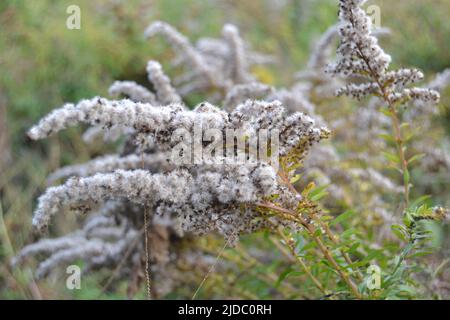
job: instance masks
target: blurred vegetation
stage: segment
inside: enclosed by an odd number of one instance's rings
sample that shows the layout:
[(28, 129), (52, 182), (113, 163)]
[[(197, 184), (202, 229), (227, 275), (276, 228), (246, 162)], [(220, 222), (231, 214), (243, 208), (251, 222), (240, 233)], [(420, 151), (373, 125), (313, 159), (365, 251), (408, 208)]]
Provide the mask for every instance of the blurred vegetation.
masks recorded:
[[(11, 270), (6, 262), (13, 253), (31, 240), (30, 227), (32, 210), (36, 196), (43, 191), (45, 178), (48, 173), (62, 164), (80, 162), (99, 152), (104, 146), (85, 146), (78, 137), (79, 130), (73, 129), (47, 142), (31, 145), (24, 136), (25, 130), (40, 117), (51, 109), (61, 105), (66, 101), (77, 101), (82, 98), (107, 94), (107, 89), (114, 80), (123, 79), (145, 82), (145, 64), (150, 58), (163, 61), (166, 45), (161, 41), (146, 42), (142, 31), (153, 20), (165, 20), (195, 39), (201, 36), (218, 36), (223, 24), (229, 21), (238, 25), (244, 38), (258, 51), (272, 54), (278, 58), (277, 65), (254, 70), (255, 74), (265, 82), (280, 84), (292, 83), (293, 70), (301, 69), (306, 62), (315, 39), (337, 20), (336, 0), (265, 0), (249, 1), (227, 0), (139, 0), (129, 1), (107, 0), (49, 0), (31, 1), (1, 0), (0, 5), (0, 113), (1, 155), (12, 160), (0, 168), (0, 298), (122, 298), (103, 292), (94, 284), (97, 278), (89, 276), (80, 292), (68, 292), (62, 284), (50, 281), (37, 285), (31, 280), (31, 271)], [(431, 75), (450, 66), (450, 22), (448, 18), (450, 4), (449, 0), (378, 0), (370, 2), (381, 6), (381, 26), (392, 28), (392, 35), (383, 39), (383, 44), (398, 66), (416, 66)], [(240, 287), (249, 288), (248, 297), (269, 297), (271, 284), (244, 276)], [(66, 7), (75, 3), (81, 7), (81, 30), (66, 29)], [(57, 233), (70, 230), (76, 218), (63, 217), (67, 223), (56, 225), (53, 231)], [(239, 255), (238, 251), (229, 249), (229, 255)], [(450, 124), (450, 115), (448, 111), (446, 123)], [(208, 246), (214, 246), (213, 238)]]

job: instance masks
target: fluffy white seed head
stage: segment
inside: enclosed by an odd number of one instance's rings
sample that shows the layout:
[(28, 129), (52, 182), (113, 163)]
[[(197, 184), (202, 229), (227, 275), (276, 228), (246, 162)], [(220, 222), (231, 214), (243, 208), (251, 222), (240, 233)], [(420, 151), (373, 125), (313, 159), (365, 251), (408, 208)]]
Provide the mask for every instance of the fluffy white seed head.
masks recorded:
[(161, 105), (165, 105), (175, 103), (182, 103), (182, 99), (171, 85), (170, 80), (164, 73), (161, 66), (158, 62), (154, 61), (149, 61), (146, 68), (150, 82), (152, 83), (155, 89), (157, 95), (158, 101)]
[(113, 97), (118, 97), (121, 95), (125, 95), (130, 99), (136, 102), (142, 102), (149, 103), (155, 105), (157, 104), (155, 95), (146, 88), (140, 85), (133, 81), (116, 81), (109, 87), (108, 93)]
[(226, 24), (223, 28), (222, 32), (224, 37), (227, 42), (230, 49), (230, 55), (228, 61), (227, 60), (229, 73), (228, 77), (236, 84), (249, 82), (253, 80), (252, 76), (247, 72), (248, 66), (245, 54), (244, 44), (239, 34), (238, 28), (235, 26), (230, 24)]

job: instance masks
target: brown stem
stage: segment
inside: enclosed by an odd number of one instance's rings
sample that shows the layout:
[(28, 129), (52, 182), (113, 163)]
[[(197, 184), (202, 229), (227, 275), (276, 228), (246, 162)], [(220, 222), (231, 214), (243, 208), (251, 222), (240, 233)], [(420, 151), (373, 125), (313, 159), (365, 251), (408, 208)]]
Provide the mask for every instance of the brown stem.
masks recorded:
[[(324, 223), (323, 222), (319, 220), (319, 222), (321, 226), (325, 231), (326, 233), (333, 243), (337, 245), (339, 242), (339, 241), (329, 227), (328, 224)], [(348, 265), (352, 265), (354, 263), (353, 262), (348, 254), (342, 249), (340, 249), (340, 252), (341, 254), (344, 258)], [(355, 273), (359, 281), (363, 280), (363, 276), (359, 270), (358, 269)]]

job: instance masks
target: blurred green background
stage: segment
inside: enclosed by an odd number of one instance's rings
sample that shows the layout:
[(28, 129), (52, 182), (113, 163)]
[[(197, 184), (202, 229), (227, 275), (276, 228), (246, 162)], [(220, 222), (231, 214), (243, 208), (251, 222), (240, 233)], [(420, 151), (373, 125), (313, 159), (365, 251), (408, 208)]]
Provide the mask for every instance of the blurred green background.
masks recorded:
[[(312, 41), (337, 20), (336, 0), (282, 0), (278, 1), (260, 0), (251, 1), (215, 0), (211, 1), (189, 0), (76, 1), (72, 0), (53, 1), (49, 0), (25, 1), (3, 0), (0, 5), (0, 91), (7, 110), (8, 124), (11, 135), (16, 142), (23, 134), (23, 130), (49, 110), (67, 101), (74, 101), (97, 94), (104, 94), (114, 79), (145, 79), (144, 66), (149, 58), (159, 58), (164, 51), (164, 42), (156, 39), (149, 42), (143, 39), (143, 30), (152, 20), (159, 19), (169, 22), (193, 39), (203, 36), (218, 36), (224, 22), (231, 22), (238, 25), (245, 39), (260, 51), (274, 54), (280, 61), (267, 77), (275, 83), (286, 84), (292, 80), (292, 70), (300, 69), (307, 59)], [(450, 2), (446, 0), (404, 0), (392, 1), (370, 1), (381, 7), (381, 24), (392, 29), (393, 34), (385, 40), (385, 46), (397, 64), (407, 66), (413, 65), (433, 73), (450, 66), (450, 23), (448, 17)], [(66, 7), (72, 4), (80, 5), (82, 23), (81, 30), (70, 30), (66, 28)]]
[[(23, 286), (30, 274), (16, 274), (3, 262), (26, 243), (32, 240), (29, 232), (34, 199), (46, 188), (43, 182), (47, 173), (63, 164), (84, 161), (103, 150), (104, 146), (85, 146), (79, 138), (80, 129), (73, 129), (48, 141), (31, 144), (25, 137), (26, 129), (50, 110), (67, 102), (97, 95), (107, 95), (107, 89), (114, 80), (123, 79), (145, 83), (145, 65), (147, 60), (154, 59), (167, 63), (167, 44), (159, 39), (145, 40), (142, 32), (154, 19), (168, 21), (193, 40), (203, 36), (219, 36), (223, 23), (230, 22), (238, 26), (244, 39), (258, 51), (276, 56), (278, 61), (275, 65), (254, 70), (262, 81), (280, 85), (292, 84), (294, 71), (303, 68), (315, 39), (337, 20), (337, 0), (255, 0), (249, 1), (227, 0), (135, 0), (127, 1), (113, 0), (85, 1), (77, 0), (51, 0), (27, 1), (1, 0), (0, 5), (0, 178), (0, 297), (13, 298), (33, 297), (33, 285)], [(431, 75), (450, 66), (450, 0), (377, 0), (368, 2), (381, 6), (381, 26), (392, 29), (392, 35), (383, 39), (383, 44), (397, 66), (416, 66)], [(81, 30), (66, 29), (66, 7), (74, 4), (81, 7)], [(97, 297), (98, 292), (83, 292), (81, 298)], [(48, 291), (46, 297), (61, 297), (61, 293)], [(61, 232), (71, 230), (69, 222), (60, 227)], [(171, 74), (170, 66), (164, 65), (167, 72)], [(71, 217), (62, 217), (70, 221)]]

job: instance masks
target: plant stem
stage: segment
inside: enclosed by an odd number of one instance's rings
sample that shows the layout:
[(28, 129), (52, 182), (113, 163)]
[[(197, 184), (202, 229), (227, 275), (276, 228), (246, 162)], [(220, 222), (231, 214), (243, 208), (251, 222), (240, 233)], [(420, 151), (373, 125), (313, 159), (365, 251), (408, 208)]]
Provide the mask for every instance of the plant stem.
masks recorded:
[(3, 217), (3, 213), (2, 204), (0, 200), (0, 242), (4, 244), (3, 245), (6, 257), (11, 257), (14, 255), (14, 251), (10, 238), (8, 234), (7, 228), (4, 221)]
[[(392, 121), (393, 131), (395, 138), (396, 146), (400, 161), (401, 169), (403, 176), (404, 194), (404, 204), (406, 209), (409, 205), (409, 182), (404, 177), (407, 174), (409, 177), (408, 164), (405, 156), (404, 147), (404, 140), (402, 137), (399, 118), (397, 112), (393, 103), (389, 97), (388, 93), (385, 87), (382, 83), (379, 76), (373, 69), (370, 64), (369, 59), (364, 55), (360, 45), (356, 44), (358, 56), (363, 60), (367, 67), (370, 75), (376, 83), (379, 88), (382, 95), (383, 100), (387, 103), (390, 116)], [(354, 27), (353, 18), (351, 22)]]
[[(323, 221), (319, 220), (319, 222), (321, 226), (325, 231), (328, 236), (335, 245), (339, 244), (339, 240), (337, 238), (326, 223), (323, 223)], [(352, 265), (354, 263), (353, 262), (347, 253), (342, 249), (339, 250), (341, 254), (344, 258), (348, 265)], [(360, 281), (363, 280), (363, 276), (359, 270), (355, 271), (356, 276)]]
[[(393, 125), (397, 150), (399, 154), (402, 170), (403, 175), (407, 174), (409, 175), (408, 167), (408, 163), (405, 156), (404, 149), (404, 141), (402, 137), (400, 128), (399, 119), (395, 109), (390, 103), (389, 105), (389, 109)], [(404, 181), (404, 192), (405, 208), (409, 207), (409, 181)]]
[(346, 272), (342, 270), (342, 269), (336, 261), (327, 247), (323, 242), (316, 234), (316, 229), (313, 225), (308, 222), (296, 212), (291, 210), (279, 207), (274, 204), (267, 202), (257, 204), (259, 207), (268, 209), (280, 212), (288, 215), (292, 217), (296, 221), (305, 227), (307, 231), (316, 243), (326, 259), (327, 259), (338, 273), (354, 295), (358, 299), (362, 299), (362, 296), (354, 283), (350, 278)]
[[(316, 215), (311, 215), (310, 213), (311, 218), (313, 218), (324, 230), (327, 235), (334, 244), (339, 244), (338, 238), (337, 238), (329, 227), (328, 224), (325, 223), (321, 220), (316, 218)], [(278, 173), (280, 177), (292, 192), (296, 194), (300, 194), (299, 193), (292, 184), (284, 170), (280, 170), (279, 173)], [(347, 253), (341, 249), (340, 248), (340, 252), (343, 257), (349, 266), (353, 264), (353, 262)], [(358, 271), (356, 273), (358, 280), (362, 280), (363, 278), (362, 274)]]
[(297, 261), (301, 266), (310, 279), (311, 279), (318, 289), (326, 296), (330, 294), (328, 291), (312, 273), (310, 269), (306, 264), (301, 257), (296, 254), (294, 245), (292, 239), (290, 239), (278, 228), (277, 230), (279, 235), (282, 237), (290, 251), (292, 255)]
[[(249, 272), (253, 271), (257, 265), (261, 265), (261, 262), (245, 252), (245, 249), (240, 248), (240, 250), (234, 250), (239, 255), (237, 258), (230, 254), (226, 252), (222, 253), (222, 257), (227, 260), (235, 263)], [(260, 273), (256, 273), (255, 277), (266, 283), (272, 283), (278, 281), (278, 276), (273, 273), (274, 272), (268, 272)], [(285, 283), (281, 284), (289, 293), (285, 293), (284, 291), (278, 290), (285, 295), (288, 294), (294, 295), (294, 294), (298, 295), (298, 290), (289, 283)], [(211, 249), (207, 247), (201, 246), (202, 250), (210, 254), (216, 254), (216, 251)], [(299, 296), (304, 299), (308, 299), (308, 297), (303, 295)]]

